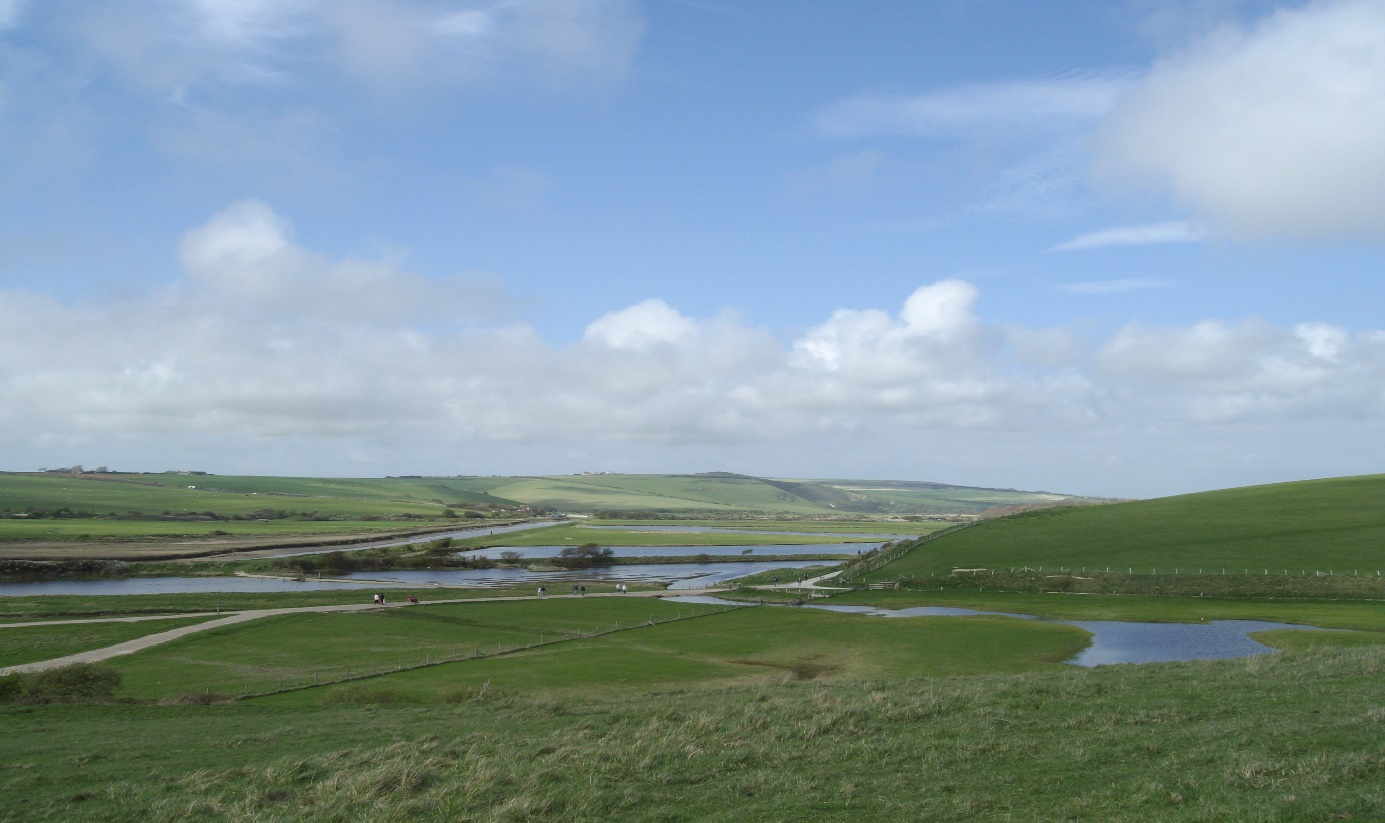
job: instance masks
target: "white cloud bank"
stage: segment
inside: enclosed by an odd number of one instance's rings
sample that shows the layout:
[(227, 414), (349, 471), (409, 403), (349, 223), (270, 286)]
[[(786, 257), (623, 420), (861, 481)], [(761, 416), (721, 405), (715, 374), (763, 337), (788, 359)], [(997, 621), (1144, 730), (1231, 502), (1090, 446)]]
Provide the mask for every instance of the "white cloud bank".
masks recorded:
[(1123, 183), (1137, 182), (1165, 191), (1226, 231), (1246, 237), (1286, 236), (1311, 241), (1385, 238), (1385, 5), (1376, 0), (1337, 0), (1280, 10), (1248, 28), (1226, 28), (1155, 65), (1142, 85), (1123, 99), (1099, 138), (1103, 173)]
[(592, 320), (583, 338), (567, 345), (550, 345), (524, 324), (500, 322), (507, 303), (494, 287), (464, 279), (428, 281), (383, 260), (329, 260), (293, 243), (290, 225), (261, 202), (237, 203), (185, 235), (179, 249), (186, 277), (155, 293), (107, 302), (66, 303), (24, 291), (0, 291), (0, 427), (11, 446), (120, 440), (232, 440), (270, 457), (304, 441), (339, 443), (344, 451), (389, 443), (406, 450), (492, 448), (496, 443), (685, 445), (700, 448), (841, 442), (916, 438), (920, 433), (977, 432), (1041, 439), (1079, 427), (1088, 432), (1157, 420), (1185, 426), (1355, 421), (1377, 426), (1385, 417), (1385, 333), (1307, 324), (1284, 330), (1259, 321), (1207, 321), (1190, 327), (1122, 329), (1104, 343), (1088, 344), (1065, 330), (1020, 328), (989, 322), (977, 312), (980, 291), (967, 281), (945, 280), (918, 288), (897, 311), (843, 309), (788, 341), (729, 316), (691, 318), (655, 298)]

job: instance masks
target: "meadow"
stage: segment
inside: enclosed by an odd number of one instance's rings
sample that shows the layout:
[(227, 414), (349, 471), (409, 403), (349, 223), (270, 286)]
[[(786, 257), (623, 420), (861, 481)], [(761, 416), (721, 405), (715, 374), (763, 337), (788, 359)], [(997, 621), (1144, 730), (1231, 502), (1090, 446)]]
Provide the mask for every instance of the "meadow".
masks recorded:
[(1099, 570), (1147, 572), (1250, 572), (1301, 576), (1322, 572), (1374, 574), (1385, 567), (1379, 547), (1385, 544), (1385, 474), (1269, 485), (1105, 505), (1050, 508), (992, 520), (940, 537), (865, 577), (869, 580), (918, 579), (962, 568), (1007, 570), (1020, 568), (1094, 572)]
[(1021, 673), (948, 678), (796, 680), (790, 674), (748, 685), (729, 678), (693, 688), (668, 683), (610, 692), (528, 692), (494, 688), (457, 693), (451, 702), (422, 705), (361, 693), (365, 703), (256, 700), (229, 705), (54, 705), (0, 709), (0, 820), (189, 820), (334, 821), (355, 820), (602, 821), (863, 820), (1371, 820), (1385, 804), (1385, 758), (1378, 747), (1385, 711), (1377, 684), (1385, 671), (1385, 647), (1309, 651), (1246, 660), (1077, 670), (1054, 667)]
[[(1263, 564), (1307, 550), (1331, 568), (1356, 559), (1380, 515), (1371, 510), (1380, 478), (1349, 479), (1154, 501), (1044, 512), (984, 523), (924, 543), (874, 574), (893, 580), (903, 567), (930, 585), (847, 592), (824, 602), (897, 608), (938, 605), (1076, 620), (1201, 621), (1247, 619), (1301, 623), (1339, 631), (1256, 633), (1281, 654), (1225, 661), (1074, 668), (1063, 663), (1087, 645), (1088, 634), (1077, 627), (997, 616), (883, 618), (799, 608), (701, 605), (616, 596), (435, 603), (355, 613), (293, 614), (217, 628), (107, 662), (124, 680), (114, 703), (0, 705), (0, 821), (42, 819), (151, 820), (840, 820), (1266, 820), (1371, 819), (1385, 804), (1385, 691), (1385, 601), (1361, 578), (1300, 578), (1327, 587), (1325, 596), (1286, 595), (1252, 575), (1216, 575), (1226, 588), (1216, 596), (1172, 596), (1165, 575), (1114, 574), (1102, 581), (1068, 571), (1009, 576), (952, 572), (985, 565), (951, 544), (994, 560), (1020, 544), (1074, 552), (1058, 563), (1112, 563), (1142, 540), (1159, 563), (1195, 550), (1204, 563), (1242, 557), (1230, 523), (1259, 523)], [(192, 614), (214, 602), (227, 608), (360, 601), (366, 590), (265, 595), (155, 595), (124, 598), (1, 598), (3, 620), (123, 613)], [(148, 629), (95, 625), (0, 629), (0, 656), (36, 655)], [(1003, 578), (1013, 586), (1108, 585), (1126, 593), (1067, 594), (1038, 588), (998, 591), (984, 584)], [(802, 592), (758, 593), (770, 573), (746, 581), (738, 596), (792, 601)], [(1079, 540), (1092, 511), (1102, 539)], [(1146, 534), (1158, 520), (1166, 545)], [(458, 594), (427, 590), (425, 600)]]

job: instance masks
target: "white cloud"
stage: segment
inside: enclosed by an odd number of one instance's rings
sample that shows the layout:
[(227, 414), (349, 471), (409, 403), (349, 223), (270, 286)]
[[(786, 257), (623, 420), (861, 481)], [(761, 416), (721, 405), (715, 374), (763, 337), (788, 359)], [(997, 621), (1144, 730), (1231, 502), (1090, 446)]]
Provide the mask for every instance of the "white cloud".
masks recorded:
[(1081, 235), (1073, 239), (1052, 247), (1048, 251), (1061, 251), (1084, 250), (1117, 246), (1199, 242), (1206, 238), (1206, 230), (1201, 226), (1185, 221), (1168, 222), (1104, 230)]
[(402, 88), (476, 83), (503, 77), (520, 77), (558, 86), (595, 79), (620, 78), (632, 60), (643, 35), (643, 21), (633, 0), (490, 0), (452, 11), (422, 0), (172, 0), (138, 4), (108, 1), (96, 4), (72, 21), (92, 53), (109, 62), (135, 83), (185, 99), (195, 89), (273, 85), (282, 88), (309, 82), (313, 74), (323, 73), (351, 79), (373, 89), (398, 92)]
[(1154, 278), (1125, 278), (1119, 279), (1070, 283), (1059, 286), (1060, 290), (1068, 293), (1086, 295), (1099, 295), (1121, 293), (1169, 287), (1173, 285), (1172, 281)]
[(0, 31), (17, 26), (24, 6), (24, 0), (0, 0)]
[(1192, 420), (1220, 421), (1321, 419), (1325, 417), (1378, 417), (1385, 412), (1385, 336), (1373, 332), (1352, 336), (1345, 330), (1325, 324), (1303, 324), (1286, 331), (1258, 320), (1232, 324), (1221, 321), (1205, 321), (1186, 328), (1149, 328), (1134, 324), (1122, 330), (1101, 350), (1097, 361), (1103, 374), (1135, 382), (1156, 393), (1166, 391), (1170, 410)]
[(696, 326), (694, 322), (684, 317), (661, 300), (650, 299), (625, 309), (607, 314), (588, 325), (584, 334), (587, 340), (599, 341), (614, 348), (641, 349), (660, 343), (673, 343), (695, 332)]
[(1156, 65), (1140, 88), (1128, 95), (1106, 125), (1100, 141), (1103, 173), (1125, 185), (1135, 181), (1163, 190), (1227, 231), (1248, 237), (1283, 236), (1312, 240), (1385, 237), (1385, 6), (1375, 0), (1336, 0), (1280, 10), (1248, 29), (1226, 28)]
[(834, 137), (861, 137), (875, 135), (900, 135), (924, 137), (954, 137), (997, 132), (1043, 132), (1092, 122), (1108, 113), (1129, 80), (1114, 76), (1081, 76), (1073, 77), (963, 85), (914, 96), (886, 95), (864, 95), (842, 100), (816, 113), (813, 126), (822, 135)]
[(778, 338), (729, 314), (694, 318), (655, 298), (594, 318), (581, 340), (558, 346), (506, 317), (507, 301), (485, 282), (423, 279), (390, 260), (329, 258), (296, 244), (290, 223), (262, 202), (245, 200), (186, 233), (179, 249), (185, 277), (155, 292), (104, 301), (67, 303), (21, 290), (0, 291), (0, 428), (8, 454), (38, 454), (46, 443), (121, 443), (158, 455), (166, 442), (215, 451), (216, 444), (272, 462), (288, 450), (377, 453), (384, 468), (399, 455), (458, 454), (531, 443), (618, 450), (625, 444), (733, 455), (742, 447), (819, 454), (848, 442), (953, 443), (963, 430), (999, 443), (1062, 442), (1071, 448), (1103, 433), (1153, 426), (1279, 425), (1282, 431), (1343, 420), (1378, 426), (1385, 412), (1385, 332), (1354, 332), (1322, 322), (1282, 328), (1260, 321), (1208, 321), (1187, 327), (1128, 326), (1095, 347), (1073, 330), (1017, 327), (988, 321), (979, 310), (981, 294), (974, 284), (948, 279), (917, 288), (897, 309), (842, 309), (791, 339)]

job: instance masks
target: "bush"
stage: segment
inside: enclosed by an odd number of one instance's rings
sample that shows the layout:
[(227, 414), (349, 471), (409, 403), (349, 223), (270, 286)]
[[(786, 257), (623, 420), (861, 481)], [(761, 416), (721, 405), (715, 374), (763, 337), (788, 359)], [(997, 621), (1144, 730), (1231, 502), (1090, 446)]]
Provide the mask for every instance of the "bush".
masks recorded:
[(20, 674), (14, 674), (6, 676), (0, 677), (0, 702), (9, 702), (18, 698), (24, 687), (24, 677)]
[(31, 673), (24, 675), (24, 698), (36, 702), (53, 702), (73, 700), (90, 700), (110, 698), (121, 684), (121, 675), (116, 669), (98, 664), (77, 663), (66, 666)]

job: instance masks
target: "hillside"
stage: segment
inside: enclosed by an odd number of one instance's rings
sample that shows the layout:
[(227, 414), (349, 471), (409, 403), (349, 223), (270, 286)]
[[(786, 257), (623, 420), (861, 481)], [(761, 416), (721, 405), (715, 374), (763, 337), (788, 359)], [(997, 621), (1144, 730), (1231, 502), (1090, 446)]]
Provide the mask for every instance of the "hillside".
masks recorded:
[(457, 478), (446, 481), (455, 487), (479, 490), (537, 507), (580, 513), (610, 511), (626, 513), (689, 514), (696, 512), (735, 514), (785, 514), (802, 516), (976, 514), (994, 506), (1086, 499), (1057, 494), (898, 481), (805, 480), (781, 478), (761, 478), (722, 472), (687, 475), (646, 475), (594, 474), (514, 478)]
[(1248, 487), (1099, 506), (1051, 508), (988, 521), (921, 545), (918, 549), (879, 570), (878, 576), (924, 576), (959, 568), (1007, 569), (1012, 567), (1129, 570), (1242, 571), (1297, 574), (1333, 570), (1336, 574), (1385, 570), (1385, 474)]

